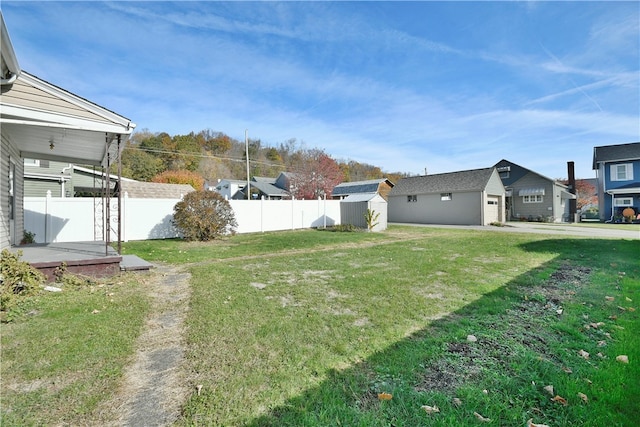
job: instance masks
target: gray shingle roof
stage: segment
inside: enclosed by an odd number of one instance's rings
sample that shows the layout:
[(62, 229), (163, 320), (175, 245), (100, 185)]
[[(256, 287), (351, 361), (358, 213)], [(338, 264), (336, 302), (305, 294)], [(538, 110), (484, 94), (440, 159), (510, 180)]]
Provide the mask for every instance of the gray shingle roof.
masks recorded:
[(485, 188), (494, 169), (495, 168), (480, 169), (439, 174), (403, 178), (399, 180), (391, 191), (389, 195), (394, 196), (417, 194), (423, 194), (447, 192), (476, 191), (480, 191)]
[(594, 147), (593, 164), (592, 169), (598, 169), (598, 163), (607, 162), (632, 160), (636, 160), (640, 159), (640, 142), (624, 144)]
[(157, 198), (178, 199), (190, 192), (195, 191), (191, 185), (185, 184), (173, 184), (133, 181), (122, 181), (122, 191), (127, 193), (128, 197), (135, 198)]
[(250, 183), (251, 188), (255, 188), (265, 194), (269, 196), (278, 196), (282, 197), (288, 195), (287, 191), (269, 183), (260, 181), (255, 181)]

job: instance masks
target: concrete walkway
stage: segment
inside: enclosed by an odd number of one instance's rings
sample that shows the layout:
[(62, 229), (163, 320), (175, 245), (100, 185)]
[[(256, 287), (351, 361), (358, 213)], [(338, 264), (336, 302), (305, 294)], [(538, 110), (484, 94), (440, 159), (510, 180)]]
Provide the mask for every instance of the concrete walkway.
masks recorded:
[(478, 230), (500, 232), (533, 233), (572, 237), (598, 238), (607, 239), (636, 239), (640, 240), (640, 225), (633, 224), (629, 224), (627, 229), (613, 228), (617, 226), (607, 227), (592, 227), (576, 224), (555, 224), (528, 222), (509, 222), (504, 227), (488, 226), (466, 226), (423, 224), (399, 223), (390, 223), (390, 224), (422, 227)]

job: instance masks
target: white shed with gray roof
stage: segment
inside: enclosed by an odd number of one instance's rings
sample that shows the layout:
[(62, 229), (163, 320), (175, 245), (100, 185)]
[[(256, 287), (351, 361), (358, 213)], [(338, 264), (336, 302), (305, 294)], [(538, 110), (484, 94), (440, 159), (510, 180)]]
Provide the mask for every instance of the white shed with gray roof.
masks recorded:
[(492, 223), (505, 221), (505, 189), (495, 168), (481, 169), (403, 178), (394, 187), (389, 194), (388, 213), (388, 222), (407, 223), (440, 224), (461, 225), (487, 225)]
[(362, 194), (353, 194), (340, 201), (341, 224), (351, 224), (357, 227), (367, 229), (368, 227), (365, 217), (368, 208), (375, 214), (380, 214), (374, 222), (375, 225), (371, 231), (382, 231), (387, 229), (387, 221), (388, 203), (382, 196), (376, 193), (364, 193)]

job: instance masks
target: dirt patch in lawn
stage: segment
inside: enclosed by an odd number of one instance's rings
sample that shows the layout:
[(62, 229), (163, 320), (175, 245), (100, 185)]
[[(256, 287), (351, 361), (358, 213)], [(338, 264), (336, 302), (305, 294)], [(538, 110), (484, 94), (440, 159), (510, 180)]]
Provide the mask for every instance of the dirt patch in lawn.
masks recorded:
[(522, 301), (514, 305), (503, 314), (486, 317), (486, 320), (477, 320), (478, 331), (469, 331), (469, 335), (476, 333), (477, 340), (468, 341), (466, 337), (458, 341), (448, 343), (441, 357), (428, 365), (415, 387), (416, 391), (432, 391), (454, 393), (457, 388), (469, 382), (477, 382), (485, 371), (499, 369), (504, 372), (511, 372), (511, 361), (520, 357), (531, 350), (552, 363), (560, 363), (553, 354), (547, 354), (548, 345), (547, 340), (553, 338), (542, 333), (547, 324), (562, 313), (562, 304), (573, 297), (581, 286), (586, 283), (591, 272), (591, 268), (562, 264), (542, 285), (530, 288), (523, 286), (517, 290), (523, 294)]
[(189, 275), (179, 267), (159, 265), (150, 274), (154, 275), (145, 286), (151, 299), (152, 307), (143, 332), (136, 343), (136, 351), (132, 363), (126, 368), (121, 387), (114, 398), (101, 404), (99, 412), (99, 424), (104, 425), (122, 425), (137, 426), (150, 425), (159, 426), (172, 424), (178, 419), (182, 404), (189, 393), (187, 376), (183, 369), (183, 362), (185, 350), (184, 335), (184, 321), (187, 313), (190, 294)]

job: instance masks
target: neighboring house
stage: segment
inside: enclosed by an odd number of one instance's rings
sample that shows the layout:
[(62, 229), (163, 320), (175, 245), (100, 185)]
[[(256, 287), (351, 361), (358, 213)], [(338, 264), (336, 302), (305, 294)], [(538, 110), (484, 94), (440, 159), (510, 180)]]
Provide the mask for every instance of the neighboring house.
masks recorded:
[(480, 169), (404, 178), (397, 182), (389, 194), (388, 207), (388, 222), (463, 225), (487, 225), (492, 223), (505, 221), (505, 190), (497, 172), (495, 168)]
[[(104, 184), (102, 180), (106, 175), (102, 172), (102, 168), (89, 168), (63, 162), (34, 159), (24, 159), (24, 196), (29, 197), (45, 197), (49, 191), (52, 197), (101, 197)], [(110, 194), (114, 194), (117, 188), (118, 176), (113, 174), (109, 174), (109, 182)], [(128, 178), (121, 177), (121, 181), (135, 181)]]
[(16, 55), (10, 40), (3, 16), (0, 10), (1, 31), (0, 40), (1, 45), (0, 78), (1, 93), (0, 106), (0, 250), (20, 243), (24, 230), (24, 158), (37, 159), (95, 166), (108, 169), (112, 161), (118, 158), (126, 140), (136, 125), (126, 118), (26, 72), (20, 68)]
[(343, 199), (351, 195), (360, 194), (378, 194), (386, 200), (388, 200), (389, 193), (394, 186), (392, 182), (385, 178), (370, 180), (363, 181), (345, 182), (341, 183), (334, 187), (332, 194), (332, 199)]
[(246, 180), (223, 179), (219, 179), (216, 184), (207, 183), (205, 186), (208, 190), (215, 191), (219, 193), (228, 200), (232, 199), (238, 192), (240, 190), (246, 186), (247, 182)]
[(495, 165), (506, 191), (506, 200), (507, 220), (522, 220), (552, 222), (569, 222), (569, 200), (577, 198), (570, 192), (568, 187), (559, 181), (546, 177), (507, 160), (503, 159)]
[(196, 190), (190, 184), (174, 184), (164, 183), (146, 182), (131, 180), (123, 180), (121, 183), (123, 196), (130, 198), (145, 199), (181, 199), (185, 195)]
[(622, 221), (622, 214), (625, 209), (632, 208), (636, 217), (640, 214), (640, 142), (632, 143), (594, 147), (593, 162), (592, 168), (596, 171), (598, 186), (598, 196), (600, 217), (601, 221), (612, 221), (617, 222)]

